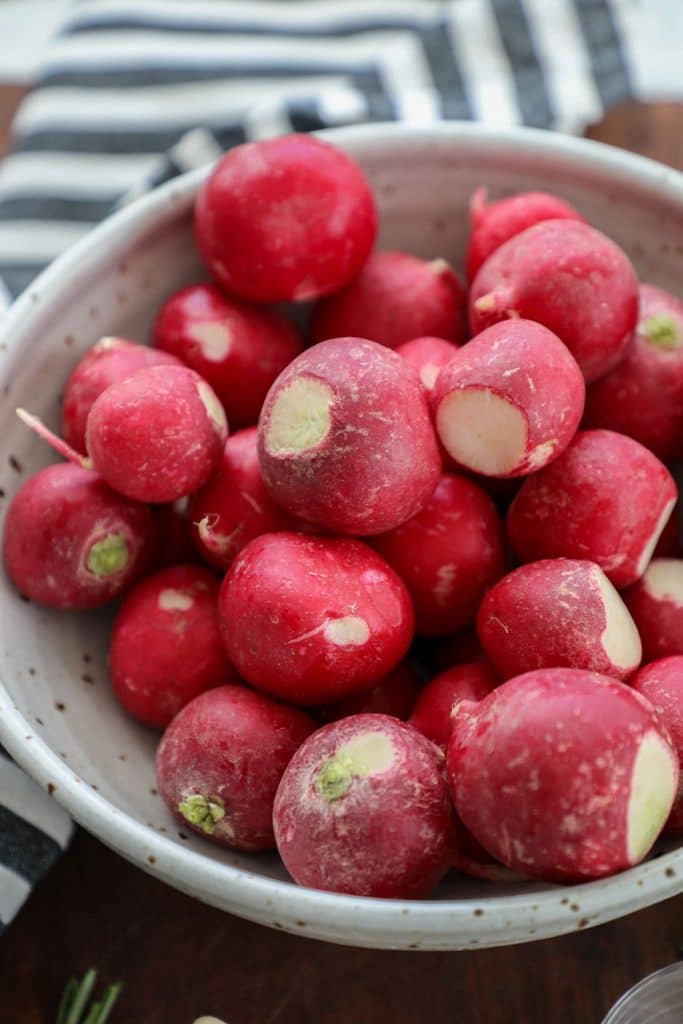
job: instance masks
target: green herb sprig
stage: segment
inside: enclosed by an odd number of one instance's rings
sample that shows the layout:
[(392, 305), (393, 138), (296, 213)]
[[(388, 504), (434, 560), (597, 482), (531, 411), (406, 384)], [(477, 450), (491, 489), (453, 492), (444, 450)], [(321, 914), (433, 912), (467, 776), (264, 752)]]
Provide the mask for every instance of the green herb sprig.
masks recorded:
[(56, 1024), (105, 1024), (122, 988), (122, 984), (118, 983), (108, 986), (101, 1000), (87, 1005), (97, 979), (97, 972), (91, 968), (80, 981), (74, 977), (68, 982), (59, 1005)]

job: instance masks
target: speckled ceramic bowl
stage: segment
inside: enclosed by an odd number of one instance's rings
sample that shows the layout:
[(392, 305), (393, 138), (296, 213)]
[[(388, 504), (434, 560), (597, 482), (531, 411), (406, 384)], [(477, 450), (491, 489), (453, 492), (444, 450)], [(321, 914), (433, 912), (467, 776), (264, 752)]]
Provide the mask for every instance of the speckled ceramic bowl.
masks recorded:
[[(131, 721), (118, 707), (108, 686), (105, 658), (109, 618), (105, 615), (64, 615), (24, 603), (0, 573), (0, 742), (87, 829), (146, 871), (205, 902), (266, 925), (325, 940), (368, 947), (450, 949), (507, 944), (556, 935), (610, 920), (673, 895), (683, 889), (683, 848), (671, 847), (642, 865), (608, 880), (567, 888), (538, 884), (490, 885), (452, 876), (428, 900), (416, 903), (354, 898), (298, 888), (288, 880), (276, 856), (246, 855), (219, 850), (178, 830), (154, 789), (153, 757), (157, 735)], [(426, 257), (444, 256), (461, 265), (468, 230), (467, 199), (477, 185), (486, 184), (493, 196), (527, 188), (554, 188), (629, 251), (642, 277), (675, 291), (683, 278), (683, 176), (659, 165), (595, 143), (530, 131), (503, 132), (475, 126), (452, 124), (428, 129), (372, 125), (327, 134), (360, 161), (374, 185), (382, 214), (381, 247), (403, 247)], [(191, 209), (203, 172), (175, 181), (108, 220), (50, 268), (17, 304), (4, 323), (0, 343), (0, 438), (0, 529), (9, 500), (26, 477), (49, 460), (49, 452), (15, 419), (14, 406), (25, 406), (57, 425), (59, 392), (73, 363), (100, 335), (117, 333), (144, 340), (159, 304), (174, 291), (203, 275), (191, 241)]]

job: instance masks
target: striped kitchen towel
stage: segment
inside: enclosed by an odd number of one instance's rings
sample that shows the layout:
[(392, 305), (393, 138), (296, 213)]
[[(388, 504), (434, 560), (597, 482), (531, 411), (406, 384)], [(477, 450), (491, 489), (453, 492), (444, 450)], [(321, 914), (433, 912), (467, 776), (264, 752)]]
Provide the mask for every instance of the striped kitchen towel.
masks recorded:
[[(683, 30), (679, 0), (415, 0), (81, 0), (50, 47), (37, 83), (17, 115), (12, 151), (0, 167), (0, 291), (7, 301), (18, 294), (45, 265), (118, 205), (181, 172), (211, 162), (222, 150), (248, 139), (367, 121), (402, 120), (423, 125), (440, 119), (479, 119), (501, 126), (520, 124), (574, 131), (599, 118), (607, 107), (633, 95), (645, 95), (658, 74), (659, 91), (680, 82), (675, 19)], [(70, 825), (66, 816), (5, 757), (0, 754), (0, 929), (68, 841)]]

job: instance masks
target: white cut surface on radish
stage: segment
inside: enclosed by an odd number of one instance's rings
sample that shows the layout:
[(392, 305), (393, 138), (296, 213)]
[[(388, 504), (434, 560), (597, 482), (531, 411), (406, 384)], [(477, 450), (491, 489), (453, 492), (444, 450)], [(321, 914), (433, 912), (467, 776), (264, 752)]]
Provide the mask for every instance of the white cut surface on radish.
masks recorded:
[(187, 611), (192, 607), (194, 602), (192, 596), (182, 591), (176, 589), (168, 588), (161, 591), (158, 598), (158, 607), (164, 611)]
[(334, 619), (328, 619), (324, 626), (323, 633), (326, 639), (337, 646), (346, 647), (356, 647), (364, 645), (370, 637), (370, 630), (366, 621), (358, 616), (349, 615)]
[(211, 320), (192, 325), (190, 333), (193, 339), (198, 343), (205, 358), (212, 362), (220, 362), (224, 360), (231, 350), (233, 338), (228, 326)]
[(465, 388), (451, 393), (440, 403), (437, 413), (437, 429), (442, 442), (451, 456), (462, 465), (485, 475), (499, 475), (514, 471), (524, 460), (527, 447), (528, 430), (525, 417), (518, 407), (507, 399), (485, 388)]
[(683, 560), (675, 559), (656, 559), (651, 562), (644, 575), (643, 582), (649, 594), (654, 598), (660, 600), (668, 600), (679, 605), (683, 605)]
[(670, 748), (658, 733), (651, 731), (644, 736), (635, 759), (631, 779), (631, 789), (627, 812), (627, 853), (632, 864), (638, 863), (648, 852), (668, 817), (677, 790), (675, 767)]
[(594, 581), (600, 593), (605, 615), (605, 626), (601, 635), (602, 648), (614, 667), (626, 670), (635, 669), (640, 663), (642, 656), (642, 645), (636, 625), (627, 608), (616, 589), (601, 569), (596, 566), (592, 573)]
[(334, 396), (332, 389), (322, 381), (303, 376), (292, 380), (276, 397), (272, 409), (266, 435), (266, 446), (270, 454), (277, 455), (297, 454), (318, 447), (330, 430), (330, 409)]
[(677, 498), (672, 498), (663, 510), (654, 530), (641, 555), (637, 565), (638, 577), (642, 576), (645, 572), (651, 560), (655, 549), (661, 535), (671, 515)]
[(357, 736), (340, 746), (336, 752), (334, 760), (348, 765), (354, 775), (364, 777), (386, 771), (394, 762), (395, 753), (393, 744), (386, 734), (378, 732), (368, 732)]

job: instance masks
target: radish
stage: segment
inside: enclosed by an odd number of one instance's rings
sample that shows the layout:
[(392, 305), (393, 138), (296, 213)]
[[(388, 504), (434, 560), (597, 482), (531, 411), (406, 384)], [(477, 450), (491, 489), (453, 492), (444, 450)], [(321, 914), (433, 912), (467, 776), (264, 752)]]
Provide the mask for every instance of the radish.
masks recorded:
[(515, 871), (548, 881), (567, 882), (599, 878), (639, 863), (649, 851), (667, 819), (675, 797), (679, 779), (678, 759), (655, 710), (643, 697), (615, 679), (578, 669), (548, 668), (510, 679), (478, 704), (461, 704), (456, 710), (447, 761), (451, 790), (459, 816), (478, 842), (497, 859)]
[(324, 538), (284, 532), (259, 536), (239, 554), (223, 584), (219, 602), (219, 616), (226, 650), (241, 676), (257, 688), (291, 703), (306, 705), (330, 704), (372, 687), (400, 662), (411, 643), (414, 617), (407, 590), (393, 571), (377, 554), (361, 542), (344, 538)]
[(140, 370), (154, 365), (180, 365), (179, 361), (169, 353), (156, 350), (121, 337), (102, 337), (92, 348), (88, 350), (72, 372), (65, 386), (62, 411), (62, 434), (65, 441), (79, 452), (86, 453), (85, 439), (87, 418), (94, 402), (110, 385), (126, 378)]
[(357, 164), (345, 153), (322, 140), (306, 135), (295, 134), (237, 146), (224, 156), (198, 194), (195, 210), (195, 232), (198, 249), (220, 285), (241, 298), (264, 302), (312, 299), (339, 290), (357, 275), (372, 248), (377, 230), (377, 212), (370, 186)]
[(515, 553), (523, 563), (562, 556), (596, 562), (618, 589), (634, 582), (645, 572), (655, 547), (673, 509), (677, 494), (673, 477), (658, 459), (636, 441), (611, 431), (591, 430), (577, 433), (569, 448), (552, 464), (527, 479), (510, 506), (507, 519), (509, 536)]
[(479, 474), (496, 477), (522, 476), (540, 469), (555, 459), (568, 445), (576, 432), (583, 413), (585, 390), (582, 374), (576, 362), (559, 338), (540, 324), (527, 320), (516, 319), (496, 324), (479, 334), (457, 352), (440, 373), (433, 391), (433, 405), (439, 438), (449, 455), (460, 465)]
[(3, 550), (6, 569), (15, 586), (27, 597), (41, 604), (67, 610), (96, 608), (118, 596), (146, 570), (154, 554), (154, 525), (149, 509), (114, 492), (95, 474), (68, 462), (41, 469), (23, 485), (10, 504), (4, 525)]
[(258, 535), (292, 527), (293, 521), (271, 499), (264, 485), (257, 454), (257, 429), (253, 427), (237, 432), (226, 440), (222, 461), (212, 479), (190, 497), (188, 513), (195, 548), (209, 564), (225, 573), (241, 549)]
[(458, 351), (458, 346), (453, 343), (438, 337), (425, 336), (415, 338), (396, 347), (395, 351), (411, 365), (417, 372), (424, 387), (428, 394), (432, 393), (440, 371), (453, 357)]
[(622, 357), (636, 324), (638, 312), (638, 284), (634, 269), (623, 251), (611, 240), (585, 223), (564, 219), (544, 221), (524, 230), (499, 247), (486, 261), (477, 274), (470, 291), (470, 322), (475, 335), (503, 319), (520, 317), (539, 322), (552, 331), (566, 344), (589, 383), (610, 371)]
[(279, 506), (332, 532), (370, 535), (392, 529), (415, 515), (427, 502), (439, 479), (440, 457), (424, 391), (414, 370), (400, 356), (373, 342), (349, 337), (323, 342), (301, 354), (283, 372), (267, 394), (259, 422), (259, 457), (266, 487)]
[(645, 662), (673, 655), (683, 655), (683, 559), (655, 558), (650, 563), (642, 577), (624, 592), (624, 600), (637, 625), (642, 641)]
[(313, 721), (303, 712), (280, 704), (245, 687), (229, 685), (206, 691), (185, 706), (166, 729), (156, 754), (157, 787), (169, 809), (180, 822), (215, 843), (245, 850), (268, 850), (275, 846), (272, 824), (273, 803), (280, 778), (293, 755), (315, 727)]
[(654, 285), (644, 284), (640, 286), (639, 322), (623, 358), (609, 374), (590, 386), (587, 392), (584, 422), (585, 426), (611, 429), (634, 438), (665, 462), (683, 458), (683, 302)]
[(477, 617), (479, 638), (486, 653), (502, 678), (507, 679), (534, 669), (564, 666), (589, 670), (625, 680), (638, 668), (642, 654), (641, 642), (636, 626), (619, 594), (600, 568), (594, 562), (559, 558), (531, 563), (514, 570), (497, 583), (483, 599)]
[(560, 219), (584, 220), (580, 214), (568, 203), (557, 196), (543, 192), (526, 192), (513, 195), (491, 203), (487, 203), (487, 190), (479, 187), (473, 194), (470, 202), (471, 232), (467, 254), (467, 275), (469, 281), (473, 281), (479, 269), (489, 256), (505, 242), (526, 229), (542, 221)]
[(156, 555), (154, 561), (154, 569), (160, 569), (190, 563), (197, 563), (199, 559), (192, 540), (187, 512), (186, 502), (181, 499), (172, 503), (154, 505), (150, 507), (154, 521), (156, 540)]
[(364, 337), (393, 349), (399, 345), (421, 336), (435, 336), (458, 345), (466, 340), (465, 325), (466, 293), (460, 281), (448, 263), (442, 259), (426, 261), (404, 252), (383, 251), (373, 253), (357, 277), (342, 291), (321, 302), (314, 311), (311, 323), (311, 337), (314, 343), (341, 337)]
[(422, 685), (420, 678), (406, 659), (372, 688), (342, 701), (317, 709), (315, 716), (321, 723), (328, 723), (359, 714), (374, 713), (389, 715), (402, 720), (408, 720)]
[(367, 714), (354, 716), (323, 727), (303, 743), (284, 772), (275, 800), (273, 818), (277, 847), (287, 870), (298, 884), (318, 889), (363, 896), (410, 899), (426, 895), (446, 872), (453, 845), (453, 815), (437, 748), (410, 726), (386, 715)]
[(459, 475), (443, 474), (429, 501), (417, 515), (393, 530), (372, 538), (371, 544), (398, 574), (408, 588), (416, 615), (416, 633), (422, 636), (449, 634), (473, 622), (484, 592), (505, 572), (502, 526), (500, 517), (492, 501), (476, 484)]
[(231, 426), (244, 426), (256, 423), (266, 393), (277, 376), (302, 349), (302, 343), (293, 325), (280, 315), (224, 295), (212, 284), (199, 284), (177, 293), (168, 300), (157, 317), (154, 328), (154, 346), (172, 354), (196, 371), (209, 383), (222, 403)]
[(164, 728), (179, 710), (204, 690), (239, 680), (227, 657), (221, 641), (217, 610), (219, 582), (208, 569), (193, 565), (179, 565), (155, 573), (141, 582), (128, 594), (115, 619), (110, 641), (109, 658), (111, 681), (118, 700), (129, 713), (147, 724)]
[(484, 659), (454, 666), (430, 681), (422, 690), (418, 696), (409, 719), (411, 725), (446, 752), (452, 731), (451, 712), (454, 704), (460, 701), (480, 702), (501, 682), (492, 667)]
[[(632, 687), (650, 701), (669, 734), (680, 763), (683, 758), (683, 656), (678, 655), (660, 659), (645, 666), (637, 673), (631, 683)], [(667, 833), (675, 835), (683, 835), (683, 794), (679, 788), (673, 807), (665, 827)]]

